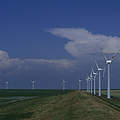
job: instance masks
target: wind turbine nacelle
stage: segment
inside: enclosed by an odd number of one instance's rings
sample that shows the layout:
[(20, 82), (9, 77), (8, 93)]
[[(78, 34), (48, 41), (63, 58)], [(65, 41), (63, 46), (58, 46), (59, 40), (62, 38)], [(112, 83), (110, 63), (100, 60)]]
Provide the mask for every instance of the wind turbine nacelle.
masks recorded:
[(95, 75), (98, 73), (93, 73)]
[(102, 69), (100, 68), (98, 68), (98, 71), (102, 71)]
[(111, 60), (107, 60), (106, 63), (107, 64), (111, 64), (112, 61)]

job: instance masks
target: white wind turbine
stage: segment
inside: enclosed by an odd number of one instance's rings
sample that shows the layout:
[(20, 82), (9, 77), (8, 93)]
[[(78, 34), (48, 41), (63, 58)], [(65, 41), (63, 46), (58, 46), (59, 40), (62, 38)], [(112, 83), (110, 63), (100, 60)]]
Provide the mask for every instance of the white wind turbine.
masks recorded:
[(90, 85), (91, 81), (91, 80), (89, 76), (88, 77), (88, 91), (90, 94), (91, 83)]
[(66, 89), (65, 86), (66, 81), (64, 80), (62, 80), (62, 86), (63, 84), (62, 89), (65, 90)]
[(89, 80), (88, 76), (86, 80), (87, 82), (87, 92), (89, 92)]
[(7, 80), (6, 82), (6, 89), (8, 89), (8, 86), (9, 82)]
[(32, 89), (35, 89), (35, 80), (32, 80)]
[(93, 82), (92, 84), (93, 78), (92, 73), (91, 71), (90, 78), (90, 91), (92, 95), (93, 90), (92, 92), (93, 88), (93, 84), (92, 86)]
[(110, 65), (112, 62), (117, 56), (120, 52), (120, 51), (119, 49), (118, 53), (117, 53), (109, 59), (108, 59), (104, 56), (105, 61), (108, 66), (108, 77), (107, 90), (107, 98), (110, 99), (111, 98), (110, 91)]
[(83, 89), (82, 88), (82, 80), (79, 80), (79, 90)]
[(96, 61), (95, 61), (98, 72), (99, 76), (99, 94), (97, 95), (101, 96), (101, 72), (103, 69), (99, 67)]
[(92, 67), (93, 78), (94, 84), (94, 95), (96, 95), (96, 77), (97, 73), (95, 72), (94, 71)]

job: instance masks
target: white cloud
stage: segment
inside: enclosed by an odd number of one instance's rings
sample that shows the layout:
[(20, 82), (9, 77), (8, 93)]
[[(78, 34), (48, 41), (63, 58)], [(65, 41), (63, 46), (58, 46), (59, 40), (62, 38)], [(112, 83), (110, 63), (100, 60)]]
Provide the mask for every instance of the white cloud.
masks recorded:
[(55, 60), (41, 59), (26, 59), (23, 61), (28, 62), (40, 64), (45, 64), (50, 65), (48, 64), (53, 65), (57, 66), (55, 67), (69, 68), (74, 66), (75, 65), (75, 61), (73, 60), (61, 59)]
[(120, 37), (115, 36), (113, 37), (114, 36), (109, 36), (97, 34), (94, 34), (90, 32), (85, 29), (76, 28), (78, 29), (72, 28), (52, 28), (54, 29), (50, 29), (47, 31), (54, 35), (64, 38), (68, 39), (69, 40), (67, 44), (65, 45), (65, 49), (71, 54), (76, 57), (78, 57), (82, 54), (86, 54), (99, 53), (101, 52), (106, 53), (114, 53), (118, 52), (118, 51), (120, 48)]
[(75, 65), (75, 61), (73, 60), (62, 59), (56, 60), (40, 59), (34, 59), (36, 58), (31, 59), (27, 58), (26, 59), (12, 58), (9, 57), (7, 52), (0, 50), (0, 71), (3, 70), (7, 70), (16, 72), (22, 69), (27, 70), (34, 69), (40, 66), (40, 65), (44, 65), (48, 67), (51, 66), (55, 68), (69, 69), (70, 68), (74, 66)]
[(0, 61), (7, 60), (9, 57), (7, 52), (0, 50)]

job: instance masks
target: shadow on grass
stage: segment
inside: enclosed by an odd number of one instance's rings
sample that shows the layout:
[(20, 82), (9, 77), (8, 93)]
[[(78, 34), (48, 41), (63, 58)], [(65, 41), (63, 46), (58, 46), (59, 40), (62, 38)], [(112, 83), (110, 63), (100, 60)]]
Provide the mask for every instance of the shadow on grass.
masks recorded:
[(31, 118), (31, 117), (33, 113), (32, 112), (28, 112), (26, 113), (11, 113), (4, 115), (0, 115), (0, 120), (21, 120), (25, 118)]
[(106, 106), (107, 104), (110, 108), (111, 107), (116, 110), (120, 112), (120, 106), (116, 103), (120, 102), (120, 98), (119, 98), (112, 96), (111, 95), (111, 99), (107, 99), (105, 95), (104, 95), (100, 97), (99, 96), (95, 96), (102, 100), (106, 102)]

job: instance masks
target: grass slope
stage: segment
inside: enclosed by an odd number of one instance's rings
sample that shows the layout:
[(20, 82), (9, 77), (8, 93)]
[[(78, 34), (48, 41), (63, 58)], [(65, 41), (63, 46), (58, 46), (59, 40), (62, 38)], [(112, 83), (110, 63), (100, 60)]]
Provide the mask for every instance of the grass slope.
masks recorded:
[(85, 92), (74, 91), (63, 94), (56, 94), (57, 92), (54, 94), (44, 97), (39, 96), (34, 98), (29, 99), (15, 102), (11, 104), (3, 105), (0, 106), (0, 120), (102, 120), (120, 120), (120, 115), (119, 106), (116, 110), (114, 107), (114, 105), (107, 101), (98, 97), (86, 94)]

